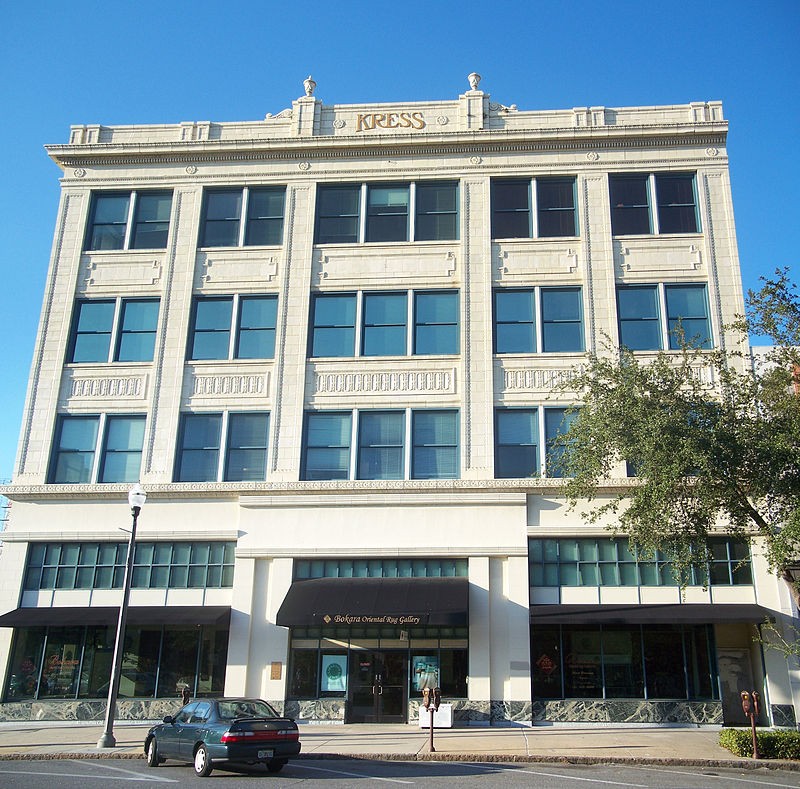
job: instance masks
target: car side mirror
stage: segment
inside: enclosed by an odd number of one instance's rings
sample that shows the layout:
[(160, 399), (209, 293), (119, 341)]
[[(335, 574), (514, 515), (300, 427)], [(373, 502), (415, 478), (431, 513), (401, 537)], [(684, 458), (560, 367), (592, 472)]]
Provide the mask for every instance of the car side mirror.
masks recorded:
[(168, 724), (173, 724), (175, 720), (173, 716), (169, 715), (168, 715), (163, 718), (163, 723)]

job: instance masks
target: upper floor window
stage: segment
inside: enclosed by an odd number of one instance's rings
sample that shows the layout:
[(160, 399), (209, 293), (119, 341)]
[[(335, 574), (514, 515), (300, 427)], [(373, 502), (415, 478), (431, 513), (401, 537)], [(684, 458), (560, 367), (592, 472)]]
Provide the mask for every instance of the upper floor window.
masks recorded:
[(316, 578), (362, 578), (366, 577), (379, 578), (412, 577), (468, 577), (468, 558), (445, 558), (425, 559), (395, 558), (386, 559), (374, 558), (360, 558), (358, 559), (317, 559), (307, 560), (299, 559), (294, 561), (294, 578), (300, 580)]
[(459, 353), (458, 291), (395, 291), (383, 293), (336, 293), (314, 294), (312, 302), (310, 352), (311, 357), (392, 356), (412, 355), (444, 355)]
[[(233, 579), (235, 542), (149, 542), (137, 541), (134, 553), (132, 588), (210, 588), (231, 587)], [(100, 589), (123, 588), (128, 546), (124, 543), (100, 542), (75, 542), (71, 543), (32, 543), (29, 548), (24, 585), (25, 590), (54, 589)]]
[(266, 477), (266, 464), (270, 414), (259, 412), (231, 413), (185, 413), (182, 418), (175, 474), (175, 482), (224, 481), (263, 481)]
[(672, 350), (679, 350), (683, 342), (696, 348), (710, 348), (712, 344), (706, 284), (662, 284), (658, 285), (634, 285), (618, 286), (617, 291), (618, 318), (621, 344), (631, 350), (661, 350), (666, 347)]
[(78, 301), (72, 326), (68, 356), (69, 363), (135, 362), (153, 361), (159, 309), (159, 299), (118, 299)]
[(306, 415), (302, 480), (357, 479), (453, 479), (459, 476), (458, 412), (453, 410), (392, 410), (388, 411), (311, 412)]
[(379, 243), (405, 241), (458, 240), (458, 182), (434, 182), (390, 184), (351, 184), (319, 185), (317, 198), (316, 243), (353, 243), (366, 242)]
[(190, 338), (189, 358), (193, 360), (266, 359), (274, 357), (277, 310), (277, 297), (271, 295), (202, 297), (195, 299)]
[[(495, 478), (562, 477), (558, 462), (565, 448), (554, 444), (557, 438), (568, 431), (569, 425), (575, 414), (562, 407), (550, 408), (500, 408), (495, 411)], [(546, 452), (540, 452), (540, 446), (546, 447)]]
[(494, 305), (495, 353), (578, 352), (584, 350), (582, 291), (580, 287), (548, 287), (523, 289), (497, 289), (494, 294)]
[[(624, 539), (592, 538), (529, 539), (529, 557), (530, 585), (536, 586), (673, 586), (678, 584), (678, 579), (668, 558), (659, 550), (652, 556), (644, 557)], [(726, 537), (715, 537), (708, 540), (711, 562), (700, 561), (689, 569), (689, 585), (752, 585), (752, 575), (749, 546), (744, 542)]]
[(556, 178), (547, 177), (532, 179), (493, 179), (491, 186), (492, 220), (492, 239), (527, 238), (568, 237), (577, 236), (577, 220), (574, 178)]
[(700, 229), (694, 173), (657, 173), (653, 174), (630, 174), (609, 176), (612, 230), (613, 235), (631, 235), (697, 233)]
[(85, 250), (162, 249), (166, 247), (169, 228), (172, 198), (172, 192), (133, 192), (120, 193), (94, 193), (85, 243)]
[(228, 247), (281, 245), (283, 237), (285, 186), (275, 187), (247, 187), (232, 189), (208, 190), (205, 195), (205, 204), (201, 237), (201, 247)]
[(136, 482), (139, 478), (146, 417), (142, 415), (83, 415), (79, 416), (65, 415), (58, 418), (50, 469), (49, 482), (63, 484)]

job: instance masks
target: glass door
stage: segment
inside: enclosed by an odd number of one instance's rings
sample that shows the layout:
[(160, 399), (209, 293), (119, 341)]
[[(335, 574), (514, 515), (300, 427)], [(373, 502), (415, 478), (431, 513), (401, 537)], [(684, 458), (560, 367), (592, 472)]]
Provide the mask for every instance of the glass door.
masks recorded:
[(407, 681), (407, 657), (405, 652), (357, 650), (351, 653), (351, 665), (347, 722), (354, 723), (402, 723), (406, 721)]

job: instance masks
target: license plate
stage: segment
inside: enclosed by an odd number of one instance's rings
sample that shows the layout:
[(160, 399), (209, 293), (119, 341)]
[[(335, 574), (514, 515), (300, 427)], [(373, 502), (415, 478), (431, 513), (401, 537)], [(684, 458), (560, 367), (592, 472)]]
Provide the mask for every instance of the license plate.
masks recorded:
[(263, 749), (258, 751), (257, 755), (259, 759), (265, 759), (272, 758), (274, 754), (274, 749)]

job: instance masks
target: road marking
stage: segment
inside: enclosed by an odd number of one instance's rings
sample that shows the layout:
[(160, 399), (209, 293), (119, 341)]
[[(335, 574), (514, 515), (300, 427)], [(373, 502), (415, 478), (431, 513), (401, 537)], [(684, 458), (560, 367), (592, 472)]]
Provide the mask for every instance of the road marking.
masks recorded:
[(383, 778), (366, 774), (361, 774), (327, 768), (312, 767), (298, 761), (293, 760), (290, 766), (314, 771), (323, 772), (350, 777), (354, 777), (372, 780), (404, 784), (413, 784), (416, 782), (404, 780)]
[(633, 787), (636, 789), (651, 789), (647, 785), (643, 785), (631, 783), (622, 783), (615, 781), (572, 776), (564, 773), (552, 773), (521, 768), (507, 767), (499, 764), (491, 767), (483, 767), (482, 765), (465, 763), (458, 763), (464, 766), (468, 766), (473, 768), (482, 769), (489, 771), (502, 770), (513, 772), (516, 774), (527, 773), (539, 776), (559, 778), (561, 779), (611, 785), (619, 787)]
[(123, 773), (123, 774), (137, 776), (137, 780), (155, 781), (163, 783), (180, 783), (175, 779), (171, 779), (150, 773), (146, 774), (131, 769), (127, 769), (100, 762), (89, 762), (82, 760), (69, 760), (75, 764), (82, 764), (88, 766), (98, 767), (107, 770)]
[(114, 780), (118, 781), (139, 782), (151, 782), (156, 781), (172, 783), (178, 783), (178, 780), (152, 777), (139, 774), (133, 774), (129, 777), (109, 775), (72, 773), (59, 773), (39, 771), (32, 771), (10, 770), (0, 769), (0, 775), (8, 775), (13, 774), (33, 776), (35, 775), (55, 777), (70, 777), (84, 779), (94, 779), (104, 781)]
[[(653, 771), (672, 774), (683, 775), (701, 776), (709, 778), (715, 778), (725, 781), (732, 781), (756, 784), (760, 786), (764, 786), (783, 787), (783, 789), (794, 789), (796, 784), (777, 783), (751, 779), (733, 777), (726, 775), (715, 775), (706, 773), (674, 770), (667, 768), (653, 768), (637, 766), (621, 765), (617, 765), (628, 769), (639, 770)], [(712, 769), (737, 769), (733, 766), (729, 767), (717, 767)], [(698, 770), (709, 769), (709, 768), (698, 767)]]

